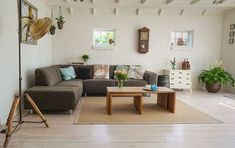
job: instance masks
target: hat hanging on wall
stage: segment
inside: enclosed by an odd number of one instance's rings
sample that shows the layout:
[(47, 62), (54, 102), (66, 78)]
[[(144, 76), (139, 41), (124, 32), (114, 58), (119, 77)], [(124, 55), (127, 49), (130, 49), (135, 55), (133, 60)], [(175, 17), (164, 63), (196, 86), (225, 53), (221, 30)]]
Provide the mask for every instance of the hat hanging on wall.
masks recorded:
[(30, 21), (30, 36), (33, 38), (31, 39), (37, 40), (41, 38), (50, 30), (52, 23), (51, 19), (47, 17), (45, 18), (33, 20)]

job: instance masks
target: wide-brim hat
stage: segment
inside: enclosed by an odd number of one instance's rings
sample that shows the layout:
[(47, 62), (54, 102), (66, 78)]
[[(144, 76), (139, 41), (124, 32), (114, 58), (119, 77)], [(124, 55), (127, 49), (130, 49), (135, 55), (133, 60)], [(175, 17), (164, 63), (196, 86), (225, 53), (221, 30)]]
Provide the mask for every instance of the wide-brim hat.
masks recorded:
[(37, 40), (41, 38), (48, 32), (49, 32), (50, 29), (52, 24), (52, 20), (50, 18), (46, 17), (46, 18), (39, 19), (35, 19), (30, 22), (30, 36), (31, 36), (33, 40)]

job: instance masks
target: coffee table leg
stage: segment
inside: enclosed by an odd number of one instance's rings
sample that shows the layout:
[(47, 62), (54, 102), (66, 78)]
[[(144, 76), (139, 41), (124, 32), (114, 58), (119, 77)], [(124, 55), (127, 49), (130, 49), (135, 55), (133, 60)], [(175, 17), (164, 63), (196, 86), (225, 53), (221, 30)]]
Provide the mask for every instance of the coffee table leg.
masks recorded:
[(168, 95), (167, 97), (168, 94), (164, 93), (158, 93), (157, 96), (157, 104), (164, 108), (167, 108), (167, 99)]
[(110, 94), (108, 93), (107, 92), (106, 101), (106, 108), (109, 115), (111, 115), (112, 109), (112, 98)]
[(142, 106), (142, 95), (138, 96), (135, 96), (133, 100), (133, 103), (135, 108), (140, 115), (142, 114), (142, 109), (143, 111)]
[(167, 109), (173, 113), (175, 113), (175, 108), (176, 94), (174, 93), (170, 93), (168, 94), (167, 103)]

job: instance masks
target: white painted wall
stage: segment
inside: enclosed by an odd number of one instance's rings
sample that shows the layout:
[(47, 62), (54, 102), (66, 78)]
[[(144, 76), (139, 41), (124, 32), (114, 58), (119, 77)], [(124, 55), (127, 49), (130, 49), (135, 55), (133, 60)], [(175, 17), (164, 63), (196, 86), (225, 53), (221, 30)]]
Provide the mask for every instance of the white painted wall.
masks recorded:
[[(229, 40), (230, 26), (231, 24), (235, 24), (235, 9), (234, 9), (230, 11), (227, 16), (224, 17), (223, 31), (222, 46), (221, 52), (223, 63), (227, 70), (232, 73), (232, 74), (235, 79), (235, 59), (234, 61), (235, 53), (235, 43), (233, 44), (229, 44)], [(231, 92), (235, 93), (235, 88), (233, 87), (227, 87), (226, 89), (230, 91)], [(233, 31), (235, 31), (234, 29)], [(235, 37), (234, 38), (235, 40)]]
[[(53, 48), (53, 63), (56, 64), (66, 63), (70, 57), (76, 57), (78, 60), (82, 54), (89, 54), (91, 58), (89, 62), (91, 64), (97, 63), (112, 64), (138, 64), (147, 66), (147, 69), (155, 72), (160, 73), (162, 69), (165, 69), (169, 67), (169, 60), (176, 56), (177, 62), (181, 62), (185, 58), (189, 58), (192, 66), (193, 78), (193, 87), (198, 89), (197, 81), (197, 77), (202, 69), (208, 68), (209, 64), (220, 58), (220, 53), (222, 29), (222, 17), (173, 17), (141, 16), (127, 16), (123, 15), (117, 16), (81, 16), (83, 15), (74, 17), (66, 16), (66, 22), (63, 30), (57, 31), (55, 37), (54, 35), (52, 40)], [(117, 39), (116, 44), (116, 50), (95, 50), (91, 48), (92, 44), (92, 32), (94, 28), (105, 29), (116, 29), (116, 35)], [(170, 35), (171, 31), (178, 31), (181, 30), (194, 30), (194, 47), (190, 50), (170, 50)], [(137, 51), (137, 29), (144, 27), (144, 26), (150, 28), (150, 51), (146, 54), (139, 54)]]
[[(0, 11), (0, 65), (1, 69), (0, 80), (0, 89), (1, 87), (0, 96), (0, 120), (5, 123), (14, 96), (18, 91), (18, 50), (17, 17), (17, 6), (16, 1), (12, 0), (1, 0)], [(23, 89), (27, 88), (33, 85), (34, 77), (34, 69), (37, 67), (51, 65), (52, 61), (52, 55), (51, 38), (48, 34), (45, 37), (38, 41), (38, 45), (32, 45), (22, 44), (22, 69), (23, 85)], [(49, 16), (48, 9), (42, 1), (36, 0), (29, 0), (32, 4), (38, 8), (38, 16), (41, 17)]]

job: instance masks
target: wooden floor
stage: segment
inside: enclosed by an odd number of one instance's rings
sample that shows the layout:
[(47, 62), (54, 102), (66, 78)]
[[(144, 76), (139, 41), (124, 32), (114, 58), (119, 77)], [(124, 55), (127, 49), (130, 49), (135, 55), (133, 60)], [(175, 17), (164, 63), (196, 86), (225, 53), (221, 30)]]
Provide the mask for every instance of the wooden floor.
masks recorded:
[[(222, 96), (225, 94), (210, 94), (199, 91), (193, 91), (193, 93), (187, 92), (177, 92), (177, 99), (178, 99), (217, 119), (225, 123), (219, 124), (168, 124), (146, 125), (123, 125), (119, 126), (95, 125), (73, 125), (73, 115), (59, 114), (47, 114), (45, 115), (49, 122), (50, 128), (45, 128), (40, 124), (25, 124), (20, 131), (13, 135), (10, 143), (9, 148), (70, 148), (94, 148), (92, 147), (100, 148), (126, 148), (124, 147), (133, 148), (211, 148), (235, 148), (235, 101)], [(26, 119), (37, 119), (35, 115), (31, 115)], [(0, 134), (0, 142), (3, 143), (4, 135)]]

